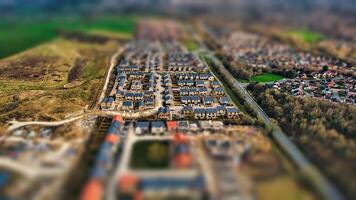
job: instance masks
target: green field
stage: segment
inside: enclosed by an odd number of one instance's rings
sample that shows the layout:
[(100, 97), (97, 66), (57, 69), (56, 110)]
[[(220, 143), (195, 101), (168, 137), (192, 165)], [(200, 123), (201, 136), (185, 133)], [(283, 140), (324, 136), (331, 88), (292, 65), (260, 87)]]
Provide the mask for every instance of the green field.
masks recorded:
[(167, 141), (141, 141), (134, 144), (132, 153), (131, 158), (130, 166), (134, 169), (165, 169), (169, 167), (170, 162), (169, 153), (169, 149), (170, 143)]
[(199, 46), (195, 41), (191, 40), (187, 40), (189, 41), (184, 42), (184, 46), (186, 47), (188, 51), (192, 52), (197, 50), (198, 48), (199, 50)]
[(324, 36), (318, 33), (314, 32), (312, 32), (304, 30), (292, 30), (294, 31), (289, 31), (288, 34), (292, 37), (303, 40), (305, 42), (310, 43), (314, 43), (320, 41)]
[(23, 20), (4, 21), (0, 22), (0, 59), (30, 48), (41, 43), (54, 39), (58, 36), (57, 30), (75, 31), (93, 33), (91, 32), (106, 31), (115, 32), (126, 35), (125, 37), (133, 35), (137, 17), (131, 17), (125, 16), (123, 17), (99, 17), (91, 20), (85, 19), (65, 19), (57, 18), (46, 20), (27, 21)]
[(272, 73), (264, 73), (264, 74), (256, 76), (253, 76), (251, 79), (251, 81), (256, 82), (262, 82), (260, 83), (271, 82), (281, 80), (285, 77)]

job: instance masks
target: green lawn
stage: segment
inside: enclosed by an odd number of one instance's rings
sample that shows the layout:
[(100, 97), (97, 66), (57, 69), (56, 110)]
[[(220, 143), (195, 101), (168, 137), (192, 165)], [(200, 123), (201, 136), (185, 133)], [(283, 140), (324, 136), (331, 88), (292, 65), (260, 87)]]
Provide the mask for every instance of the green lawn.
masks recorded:
[(309, 43), (314, 43), (320, 41), (324, 36), (318, 33), (314, 32), (312, 32), (304, 30), (291, 30), (293, 31), (289, 31), (288, 34), (296, 38), (301, 39), (306, 42)]
[(127, 16), (119, 17), (107, 17), (99, 17), (90, 20), (77, 18), (75, 19), (56, 18), (47, 20), (27, 21), (23, 20), (3, 21), (0, 22), (0, 59), (30, 48), (41, 43), (51, 40), (57, 37), (58, 35), (56, 30), (61, 30), (85, 32), (101, 31), (108, 31), (121, 33), (129, 36), (133, 34), (137, 18), (138, 17), (131, 17)]
[(189, 41), (184, 42), (185, 47), (189, 50), (188, 51), (192, 52), (200, 48), (199, 47), (199, 46), (196, 42), (192, 40), (187, 40)]
[(270, 72), (266, 73), (265, 73), (261, 75), (255, 76), (254, 75), (251, 79), (251, 81), (256, 82), (262, 82), (260, 83), (271, 82), (281, 80), (285, 77), (272, 73), (268, 73)]
[(169, 150), (170, 142), (168, 141), (141, 141), (134, 144), (132, 154), (131, 156), (130, 167), (134, 169), (164, 169), (168, 168), (170, 163)]

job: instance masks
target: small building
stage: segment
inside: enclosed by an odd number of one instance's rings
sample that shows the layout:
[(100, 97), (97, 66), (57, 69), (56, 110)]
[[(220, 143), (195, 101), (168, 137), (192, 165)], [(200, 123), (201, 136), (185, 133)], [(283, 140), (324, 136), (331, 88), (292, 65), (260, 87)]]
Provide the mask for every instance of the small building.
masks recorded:
[(201, 98), (198, 96), (193, 96), (189, 97), (191, 98), (191, 103), (195, 104), (199, 104), (201, 102)]
[(206, 105), (210, 105), (214, 103), (214, 101), (213, 97), (209, 96), (206, 96), (202, 98), (203, 100), (203, 104)]
[(226, 114), (226, 110), (225, 106), (216, 106), (217, 116), (220, 117), (227, 115)]
[(147, 98), (154, 97), (154, 91), (145, 91), (144, 93), (144, 97)]
[(216, 88), (221, 87), (221, 84), (217, 81), (212, 81), (210, 85), (211, 85), (212, 88)]
[(167, 124), (167, 130), (170, 131), (175, 131), (177, 128), (177, 121), (168, 121), (166, 122)]
[(162, 133), (166, 131), (166, 127), (163, 121), (152, 121), (151, 124), (151, 132), (154, 133), (159, 134), (157, 133)]
[(122, 106), (122, 110), (129, 111), (129, 110), (133, 110), (134, 106), (133, 102), (131, 101), (123, 101)]
[(206, 110), (205, 108), (206, 118), (207, 119), (216, 119), (217, 117), (217, 112), (216, 108), (207, 108)]
[(187, 130), (189, 125), (188, 121), (178, 121), (178, 129), (181, 130)]
[(164, 119), (169, 120), (172, 118), (172, 115), (169, 107), (160, 107), (158, 111), (158, 116), (160, 119)]
[(123, 91), (119, 90), (116, 92), (116, 101), (119, 101), (124, 99), (125, 97), (125, 93)]
[(183, 116), (184, 115), (186, 116), (193, 115), (193, 107), (189, 106), (184, 106), (182, 109)]
[(113, 110), (115, 108), (114, 99), (113, 97), (105, 97), (102, 102), (101, 105), (101, 109), (104, 110)]
[(138, 107), (139, 111), (144, 111), (146, 107), (145, 104), (145, 102), (143, 101), (138, 101), (137, 105), (138, 103)]
[(147, 109), (151, 109), (154, 108), (154, 98), (148, 98), (146, 99), (145, 100), (145, 105)]
[(194, 112), (194, 118), (197, 119), (205, 119), (205, 109), (203, 108), (195, 108), (193, 112)]
[(139, 121), (136, 123), (136, 127), (135, 130), (136, 134), (143, 134), (149, 132), (149, 121)]
[(219, 98), (219, 103), (222, 105), (226, 105), (224, 106), (228, 105), (231, 105), (231, 101), (229, 97), (227, 96), (223, 96)]
[(205, 83), (204, 80), (196, 80), (196, 87), (205, 87)]
[(236, 118), (237, 118), (239, 114), (239, 110), (237, 108), (233, 107), (228, 107), (230, 108), (226, 108), (226, 116), (231, 119)]
[(223, 87), (218, 87), (213, 89), (213, 94), (218, 95), (216, 96), (220, 96), (225, 95), (225, 91), (224, 91)]
[(205, 87), (202, 87), (198, 88), (198, 94), (201, 95), (207, 95), (208, 93), (208, 89)]

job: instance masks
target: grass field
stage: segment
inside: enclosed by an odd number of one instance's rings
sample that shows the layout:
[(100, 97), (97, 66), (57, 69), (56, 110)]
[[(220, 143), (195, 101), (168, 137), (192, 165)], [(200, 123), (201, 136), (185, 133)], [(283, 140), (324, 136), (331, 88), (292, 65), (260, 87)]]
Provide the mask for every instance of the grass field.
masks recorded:
[(199, 49), (199, 45), (193, 40), (186, 40), (188, 41), (184, 41), (183, 44), (187, 49), (188, 51), (192, 52), (198, 49)]
[(169, 147), (170, 143), (167, 141), (158, 141), (160, 142), (152, 141), (141, 141), (134, 144), (133, 151), (131, 157), (131, 161), (130, 166), (134, 169), (164, 169), (168, 168), (170, 163), (169, 154)]
[(91, 20), (85, 19), (66, 19), (56, 18), (47, 20), (27, 21), (23, 20), (5, 21), (0, 22), (0, 59), (14, 54), (39, 44), (53, 39), (58, 36), (57, 30), (75, 31), (93, 33), (103, 33), (108, 34), (108, 32), (120, 33), (127, 38), (133, 34), (137, 17), (132, 17), (124, 16), (122, 17), (99, 17)]
[(256, 76), (254, 76), (250, 79), (252, 80), (250, 81), (263, 83), (267, 82), (271, 82), (281, 80), (285, 77), (272, 73), (264, 73), (264, 74)]
[(319, 41), (324, 38), (321, 34), (304, 30), (292, 30), (294, 31), (289, 31), (288, 34), (292, 37), (302, 40), (307, 43), (314, 43)]

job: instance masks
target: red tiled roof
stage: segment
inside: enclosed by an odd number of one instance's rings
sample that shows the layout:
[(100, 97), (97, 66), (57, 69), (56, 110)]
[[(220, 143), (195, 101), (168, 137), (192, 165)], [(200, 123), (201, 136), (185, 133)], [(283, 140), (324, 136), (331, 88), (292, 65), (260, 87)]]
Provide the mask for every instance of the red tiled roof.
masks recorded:
[(174, 143), (187, 143), (188, 139), (187, 140), (186, 136), (181, 133), (176, 133), (174, 137)]
[(81, 195), (80, 200), (101, 200), (102, 194), (102, 185), (99, 180), (93, 179), (92, 179), (85, 185)]
[(175, 121), (167, 121), (167, 125), (168, 129), (176, 129), (177, 127), (177, 122)]
[(108, 134), (110, 135), (107, 135), (105, 139), (107, 142), (112, 142), (110, 143), (115, 144), (119, 141), (119, 137), (118, 136), (113, 134)]
[(138, 178), (136, 176), (132, 175), (125, 175), (121, 177), (119, 181), (119, 189), (120, 191), (124, 191), (126, 192), (134, 190), (138, 182)]
[(190, 166), (191, 166), (192, 160), (192, 158), (190, 154), (188, 153), (181, 153), (183, 154), (179, 154), (175, 156), (174, 161), (176, 167), (179, 168), (186, 168)]

